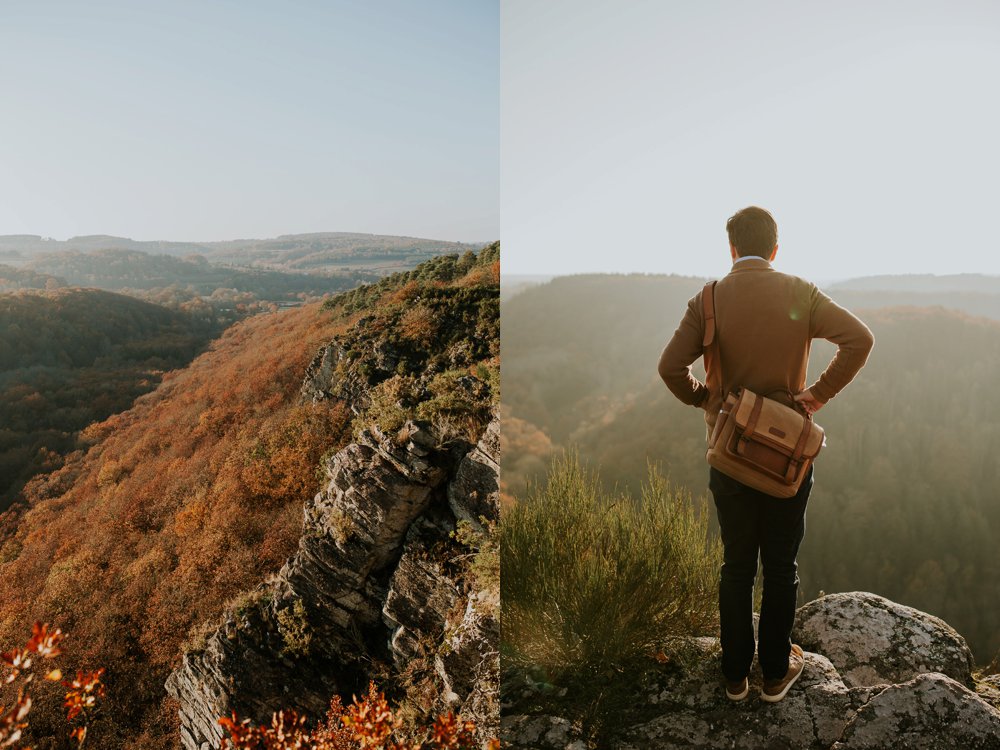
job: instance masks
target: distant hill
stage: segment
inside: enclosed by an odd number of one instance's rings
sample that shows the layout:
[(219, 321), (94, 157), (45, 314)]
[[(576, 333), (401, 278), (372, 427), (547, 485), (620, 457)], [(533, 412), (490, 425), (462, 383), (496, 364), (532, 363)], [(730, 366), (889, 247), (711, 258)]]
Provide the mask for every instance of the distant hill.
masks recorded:
[(438, 255), (480, 250), (486, 243), (464, 243), (407, 237), (337, 232), (285, 235), (270, 240), (236, 240), (227, 242), (207, 243), (210, 249), (207, 256), (213, 261), (300, 271), (348, 269), (375, 269), (383, 273), (405, 270)]
[[(875, 349), (860, 376), (816, 417), (828, 433), (828, 446), (816, 464), (817, 479), (799, 568), (805, 600), (820, 591), (871, 590), (941, 616), (964, 632), (980, 662), (987, 663), (1000, 648), (1000, 611), (993, 584), (1000, 576), (994, 541), (1000, 533), (1000, 510), (993, 493), (999, 477), (1000, 427), (995, 417), (1000, 411), (1000, 323), (938, 306), (941, 294), (909, 292), (932, 304), (875, 309), (888, 298), (882, 293), (830, 291), (837, 300), (857, 310), (876, 335)], [(527, 479), (540, 477), (541, 460), (553, 450), (576, 444), (582, 457), (599, 465), (605, 482), (635, 488), (646, 476), (646, 460), (661, 462), (673, 480), (700, 494), (708, 491), (703, 414), (674, 400), (656, 374), (657, 357), (681, 320), (687, 301), (704, 282), (692, 277), (637, 275), (564, 276), (522, 292), (504, 302), (502, 329), (504, 444), (501, 473), (509, 493), (520, 494)], [(810, 378), (815, 378), (832, 356), (833, 345), (818, 340), (811, 351)], [(692, 370), (702, 378), (700, 359)]]
[(243, 239), (213, 242), (140, 241), (105, 235), (78, 236), (62, 241), (34, 235), (0, 235), (0, 258), (12, 260), (65, 251), (90, 252), (98, 250), (123, 250), (175, 256), (202, 255), (212, 263), (259, 267), (277, 270), (306, 272), (369, 269), (383, 274), (408, 268), (437, 255), (479, 250), (485, 243), (463, 243), (408, 237), (341, 232), (282, 235), (268, 239)]
[(826, 291), (840, 304), (852, 310), (907, 306), (916, 307), (941, 307), (966, 313), (970, 315), (986, 317), (1000, 321), (1000, 293), (943, 291), (937, 292), (897, 291), (866, 291), (843, 289), (827, 289)]
[(832, 284), (825, 290), (847, 308), (871, 308), (895, 306), (939, 306), (1000, 320), (1000, 277), (977, 274), (935, 275), (890, 275), (863, 277)]
[(552, 275), (504, 274), (501, 279), (501, 283), (500, 292), (502, 301), (532, 286), (550, 281), (553, 277)]
[(878, 291), (934, 293), (969, 293), (1000, 294), (1000, 277), (980, 274), (958, 274), (944, 275), (922, 274), (905, 274), (903, 275), (880, 275), (856, 278), (831, 284), (828, 288), (833, 292), (844, 290), (859, 291)]
[(204, 244), (198, 243), (159, 241), (140, 241), (108, 235), (93, 235), (72, 237), (66, 240), (58, 240), (37, 235), (0, 235), (0, 257), (27, 259), (37, 255), (69, 251), (85, 252), (111, 249), (140, 251), (150, 253), (160, 253), (178, 256), (204, 252)]
[[(865, 277), (829, 283), (817, 282), (818, 286), (843, 306), (855, 310), (902, 306), (930, 307), (938, 306), (1000, 320), (1000, 277), (977, 274), (941, 275), (889, 275)], [(667, 277), (660, 274), (580, 274), (565, 276), (504, 275), (501, 286), (501, 297), (504, 301), (533, 287), (560, 279), (596, 277), (601, 278), (619, 277), (661, 279)], [(689, 287), (692, 295), (709, 279), (700, 277), (683, 277), (691, 280)], [(779, 263), (777, 270), (782, 270)]]
[(164, 371), (187, 364), (219, 330), (201, 319), (118, 294), (94, 290), (64, 289), (0, 294), (0, 511), (5, 509), (32, 475), (59, 467), (66, 453), (76, 448), (77, 433), (91, 423), (128, 408), (138, 396), (157, 387)]
[(292, 299), (297, 295), (321, 296), (326, 293), (342, 291), (378, 277), (377, 273), (343, 272), (336, 275), (314, 275), (259, 269), (233, 268), (212, 264), (202, 255), (189, 255), (182, 258), (161, 254), (155, 255), (133, 250), (110, 249), (87, 252), (69, 251), (45, 254), (32, 259), (20, 270), (24, 273), (32, 272), (53, 275), (71, 285), (112, 290), (147, 291), (175, 286), (208, 296), (218, 289), (230, 289), (251, 294), (262, 300)]
[(583, 423), (607, 413), (608, 404), (644, 386), (654, 374), (659, 353), (679, 321), (688, 299), (704, 285), (704, 278), (637, 274), (560, 276), (545, 284), (529, 287), (504, 303), (501, 328), (503, 403), (514, 407), (514, 415), (539, 427), (554, 441), (561, 444)]
[(50, 289), (62, 287), (67, 285), (65, 279), (29, 269), (21, 268), (0, 264), (0, 293), (25, 289)]

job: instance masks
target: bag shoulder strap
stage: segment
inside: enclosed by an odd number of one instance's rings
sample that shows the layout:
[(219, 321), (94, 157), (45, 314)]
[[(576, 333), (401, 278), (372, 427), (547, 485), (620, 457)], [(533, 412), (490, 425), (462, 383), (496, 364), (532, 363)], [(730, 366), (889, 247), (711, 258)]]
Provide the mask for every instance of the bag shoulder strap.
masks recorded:
[(702, 300), (705, 324), (705, 328), (703, 340), (703, 347), (707, 348), (714, 343), (715, 335), (715, 315), (714, 292), (716, 281), (707, 282), (703, 289)]
[(702, 294), (702, 301), (704, 317), (703, 354), (706, 372), (706, 379), (716, 383), (721, 395), (722, 385), (721, 361), (716, 333), (715, 302), (715, 286), (717, 281), (709, 281), (704, 287)]

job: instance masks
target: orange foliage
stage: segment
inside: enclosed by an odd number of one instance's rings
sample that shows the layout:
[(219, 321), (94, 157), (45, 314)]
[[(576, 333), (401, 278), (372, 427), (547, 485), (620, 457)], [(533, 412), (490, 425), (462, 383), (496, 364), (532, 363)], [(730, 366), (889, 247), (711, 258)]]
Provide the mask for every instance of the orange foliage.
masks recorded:
[[(462, 720), (452, 712), (439, 716), (432, 725), (416, 732), (424, 735), (424, 740), (407, 740), (396, 736), (403, 728), (403, 723), (392, 711), (382, 693), (377, 690), (374, 682), (370, 682), (367, 695), (344, 709), (338, 695), (333, 699), (324, 722), (313, 730), (307, 729), (305, 719), (292, 711), (282, 711), (274, 714), (270, 725), (254, 727), (248, 719), (240, 720), (234, 713), (231, 718), (221, 718), (219, 722), (231, 736), (223, 739), (221, 747), (236, 750), (476, 750), (474, 722)], [(499, 750), (499, 741), (491, 739), (488, 750)]]
[(104, 667), (92, 672), (77, 671), (76, 679), (61, 681), (64, 686), (71, 688), (64, 699), (64, 707), (68, 709), (67, 714), (67, 719), (71, 720), (81, 714), (96, 707), (96, 698), (105, 696), (105, 689), (100, 679), (104, 672)]
[(425, 346), (431, 343), (438, 329), (438, 325), (433, 310), (423, 305), (417, 305), (410, 308), (399, 318), (399, 330), (402, 335)]
[(500, 446), (502, 460), (501, 475), (501, 505), (508, 506), (515, 501), (516, 496), (523, 494), (528, 481), (538, 481), (544, 478), (550, 457), (554, 450), (551, 440), (544, 432), (528, 421), (515, 417), (509, 405), (503, 404), (500, 408), (501, 427)]
[(379, 306), (396, 304), (410, 301), (419, 295), (421, 288), (421, 284), (416, 280), (410, 280), (405, 284), (396, 289), (386, 292), (381, 298), (379, 302)]
[(487, 286), (491, 284), (499, 284), (499, 261), (495, 261), (494, 263), (488, 266), (479, 266), (475, 267), (468, 272), (461, 278), (456, 281), (456, 285), (461, 287), (482, 286)]
[(58, 472), (34, 480), (25, 490), (29, 504), (12, 532), (0, 538), (0, 640), (36, 619), (52, 620), (79, 642), (82, 658), (105, 665), (108, 686), (129, 699), (108, 707), (99, 727), (102, 747), (172, 748), (176, 741), (176, 709), (164, 695), (163, 684), (181, 650), (182, 641), (200, 624), (219, 617), (227, 600), (259, 583), (294, 551), (301, 529), (302, 502), (320, 488), (316, 468), (323, 453), (343, 446), (349, 438), (349, 414), (341, 406), (298, 404), (302, 373), (319, 346), (342, 328), (315, 304), (294, 310), (257, 316), (232, 327), (186, 369), (166, 374), (158, 390), (138, 400), (132, 408), (84, 431), (89, 450), (73, 455)]
[[(16, 688), (16, 701), (9, 710), (0, 705), (0, 747), (14, 749), (29, 725), (28, 716), (34, 703), (28, 691), (36, 675), (34, 663), (36, 659), (52, 659), (63, 653), (59, 645), (64, 636), (59, 628), (50, 629), (48, 625), (37, 622), (32, 626), (32, 636), (24, 647), (0, 654), (0, 664), (7, 673), (1, 684), (8, 685), (20, 681)], [(77, 672), (76, 680), (62, 680), (61, 684), (71, 689), (65, 694), (63, 706), (67, 709), (66, 721), (71, 722), (77, 721), (69, 736), (82, 748), (87, 735), (87, 728), (97, 708), (97, 699), (105, 697), (105, 688), (100, 679), (104, 672), (103, 668), (91, 673)], [(60, 669), (52, 669), (43, 676), (45, 680), (53, 682), (61, 681), (62, 673)]]

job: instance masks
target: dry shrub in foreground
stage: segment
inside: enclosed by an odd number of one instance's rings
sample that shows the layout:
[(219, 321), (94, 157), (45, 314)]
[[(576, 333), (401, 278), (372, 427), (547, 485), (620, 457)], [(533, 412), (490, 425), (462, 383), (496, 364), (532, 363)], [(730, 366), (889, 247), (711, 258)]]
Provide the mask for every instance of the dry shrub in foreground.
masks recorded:
[[(424, 735), (422, 739), (403, 739), (398, 735), (405, 731), (402, 720), (394, 715), (382, 693), (371, 682), (366, 696), (344, 708), (338, 695), (333, 699), (324, 722), (313, 730), (307, 729), (305, 718), (290, 710), (275, 713), (269, 726), (252, 726), (249, 720), (240, 720), (234, 713), (231, 718), (221, 718), (220, 723), (230, 734), (230, 738), (224, 738), (221, 747), (239, 750), (478, 750), (475, 738), (475, 723), (461, 719), (451, 712), (439, 716), (433, 724), (415, 733)], [(499, 740), (489, 740), (487, 750), (499, 750)]]

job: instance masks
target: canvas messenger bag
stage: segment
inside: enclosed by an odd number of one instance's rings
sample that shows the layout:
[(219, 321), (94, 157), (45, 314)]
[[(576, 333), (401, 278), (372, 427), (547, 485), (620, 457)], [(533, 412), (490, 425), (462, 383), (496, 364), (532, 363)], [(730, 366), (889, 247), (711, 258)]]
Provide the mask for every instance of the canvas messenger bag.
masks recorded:
[[(824, 430), (810, 416), (741, 386), (726, 396), (710, 438), (706, 457), (711, 466), (742, 483), (775, 497), (790, 498), (796, 495), (809, 468), (825, 442)], [(712, 372), (714, 381), (722, 388), (721, 361), (716, 333), (714, 295), (716, 281), (705, 285), (702, 296), (705, 321), (705, 331), (703, 343), (706, 372)]]

